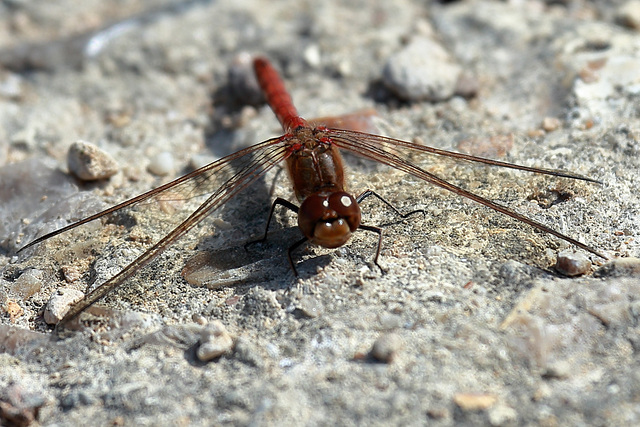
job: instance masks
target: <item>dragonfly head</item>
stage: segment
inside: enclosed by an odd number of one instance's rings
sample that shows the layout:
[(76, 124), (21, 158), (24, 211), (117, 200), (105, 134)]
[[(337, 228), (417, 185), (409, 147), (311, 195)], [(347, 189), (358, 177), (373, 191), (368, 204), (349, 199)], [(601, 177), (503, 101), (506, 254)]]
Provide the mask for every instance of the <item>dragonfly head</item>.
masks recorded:
[(352, 234), (360, 225), (361, 215), (359, 205), (351, 195), (343, 191), (321, 191), (311, 195), (303, 201), (298, 214), (298, 224), (304, 235), (308, 238), (310, 242), (328, 248), (336, 248), (347, 242)]

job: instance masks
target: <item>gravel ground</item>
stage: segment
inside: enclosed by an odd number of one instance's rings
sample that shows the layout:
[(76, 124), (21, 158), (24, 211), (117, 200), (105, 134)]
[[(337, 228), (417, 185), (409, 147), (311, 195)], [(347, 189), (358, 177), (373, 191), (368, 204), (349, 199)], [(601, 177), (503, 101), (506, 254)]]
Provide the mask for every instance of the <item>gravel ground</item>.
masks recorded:
[[(125, 0), (117, 2), (60, 0), (56, 2), (0, 2), (0, 350), (0, 414), (3, 424), (93, 425), (327, 425), (640, 425), (640, 207), (636, 183), (640, 182), (640, 6), (638, 2), (465, 1), (453, 2), (396, 1), (312, 2), (250, 0), (185, 2)], [(299, 237), (292, 214), (280, 213), (265, 244), (242, 248), (263, 231), (271, 200), (277, 196), (294, 200), (283, 173), (276, 169), (214, 214), (67, 329), (56, 330), (46, 321), (92, 286), (112, 276), (188, 214), (193, 203), (159, 208), (154, 204), (81, 227), (18, 254), (16, 250), (31, 239), (159, 185), (240, 148), (279, 135), (277, 120), (253, 93), (246, 66), (248, 55), (265, 54), (281, 72), (303, 117), (338, 115), (374, 107), (380, 134), (531, 166), (570, 170), (602, 181), (602, 185), (415, 156), (424, 168), (588, 244), (612, 258), (609, 262), (515, 221), (391, 169), (345, 155), (351, 190), (374, 189), (403, 211), (425, 211), (401, 220), (375, 200), (363, 202), (363, 222), (386, 225), (381, 261), (384, 274), (371, 263), (377, 239), (361, 232), (340, 249), (302, 248), (294, 253), (300, 278), (289, 270), (285, 250)], [(72, 177), (66, 166), (69, 151), (81, 158), (89, 150), (104, 166), (81, 173), (113, 176), (89, 182)]]

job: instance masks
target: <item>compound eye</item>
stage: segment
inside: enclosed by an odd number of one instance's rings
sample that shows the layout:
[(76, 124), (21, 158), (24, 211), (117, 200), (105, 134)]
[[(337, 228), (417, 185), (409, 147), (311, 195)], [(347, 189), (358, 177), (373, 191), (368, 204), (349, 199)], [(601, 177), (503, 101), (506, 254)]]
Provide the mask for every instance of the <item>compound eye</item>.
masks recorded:
[(355, 199), (349, 194), (345, 192), (338, 192), (330, 194), (328, 201), (328, 208), (336, 212), (339, 217), (344, 218), (349, 225), (352, 232), (356, 230), (360, 224), (360, 218), (361, 218), (359, 206)]

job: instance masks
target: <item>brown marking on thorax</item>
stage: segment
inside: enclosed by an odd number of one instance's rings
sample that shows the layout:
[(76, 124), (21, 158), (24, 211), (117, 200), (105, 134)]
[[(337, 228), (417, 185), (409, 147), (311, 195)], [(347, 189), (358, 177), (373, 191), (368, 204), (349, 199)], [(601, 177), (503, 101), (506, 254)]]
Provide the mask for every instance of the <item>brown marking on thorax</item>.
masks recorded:
[(322, 129), (314, 128), (300, 128), (293, 131), (286, 143), (295, 151), (286, 160), (287, 168), (297, 199), (301, 202), (310, 195), (323, 190), (332, 191), (344, 191), (344, 172), (342, 159), (337, 147), (331, 144), (330, 140)]

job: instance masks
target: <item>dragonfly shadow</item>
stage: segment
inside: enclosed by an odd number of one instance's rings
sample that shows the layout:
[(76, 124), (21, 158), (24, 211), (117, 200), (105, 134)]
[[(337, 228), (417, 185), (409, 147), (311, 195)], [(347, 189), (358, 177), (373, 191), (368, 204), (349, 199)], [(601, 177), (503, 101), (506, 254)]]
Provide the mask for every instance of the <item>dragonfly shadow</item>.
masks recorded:
[[(261, 176), (247, 188), (225, 203), (223, 207), (214, 213), (217, 223), (221, 225), (216, 235), (202, 237), (198, 244), (198, 252), (188, 260), (181, 273), (186, 281), (194, 286), (205, 286), (212, 289), (224, 286), (236, 285), (248, 281), (266, 281), (291, 275), (286, 255), (288, 244), (275, 242), (295, 242), (300, 236), (295, 228), (280, 230), (271, 234), (278, 234), (275, 239), (269, 239), (264, 244), (252, 246), (245, 251), (245, 242), (255, 239), (263, 232), (269, 213), (269, 209), (275, 197), (273, 193), (278, 179), (282, 179), (281, 169), (275, 168), (275, 174), (271, 173)], [(252, 136), (223, 124), (223, 117), (235, 116), (247, 102), (239, 102), (230, 85), (220, 89), (212, 95), (212, 104), (216, 107), (210, 121), (205, 143), (209, 151), (216, 157), (224, 157), (258, 141), (252, 140)], [(243, 166), (246, 167), (246, 159), (229, 163), (236, 173), (241, 173)]]
[[(250, 185), (226, 202), (221, 208), (216, 210), (213, 215), (227, 224), (241, 232), (246, 229), (257, 228), (258, 221), (263, 217), (265, 222), (272, 202), (275, 184), (278, 174), (274, 179), (273, 175), (268, 174), (261, 176)], [(217, 157), (223, 157), (238, 151), (239, 139), (246, 139), (238, 136), (236, 132), (227, 129), (223, 129), (206, 135), (206, 143), (208, 150)], [(241, 173), (246, 164), (246, 159), (240, 159), (229, 163), (233, 172), (228, 176)], [(216, 191), (219, 189), (211, 187), (208, 191)], [(219, 181), (222, 186), (227, 185), (223, 181)], [(244, 237), (250, 237), (244, 233)]]
[(106, 217), (105, 224), (111, 224), (119, 226), (123, 226), (127, 228), (130, 228), (138, 224), (138, 222), (134, 215), (129, 212), (117, 211), (110, 214)]
[[(286, 278), (295, 279), (288, 261), (287, 252), (290, 246), (300, 238), (300, 233), (297, 227), (286, 227), (269, 233), (266, 241), (262, 242), (247, 240), (233, 246), (220, 247), (220, 243), (214, 236), (204, 239), (198, 252), (187, 261), (182, 271), (183, 278), (193, 286), (214, 289), (222, 287), (240, 285), (244, 283), (261, 283), (265, 284), (271, 281), (278, 281), (278, 287), (282, 285), (282, 280)], [(303, 245), (303, 249), (297, 249), (293, 254), (293, 260), (299, 273), (304, 273), (308, 270), (329, 264), (331, 260), (330, 255), (319, 255), (301, 263), (301, 256), (300, 252), (305, 250)]]
[(211, 289), (241, 284), (245, 282), (265, 282), (293, 275), (287, 261), (287, 254), (288, 242), (293, 242), (300, 236), (296, 228), (289, 227), (270, 234), (266, 242), (247, 246), (246, 243), (252, 240), (246, 240), (232, 246), (227, 245), (220, 247), (220, 240), (214, 237), (205, 238), (199, 246), (203, 248), (188, 260), (182, 271), (182, 277), (190, 284), (194, 286), (204, 286)]

